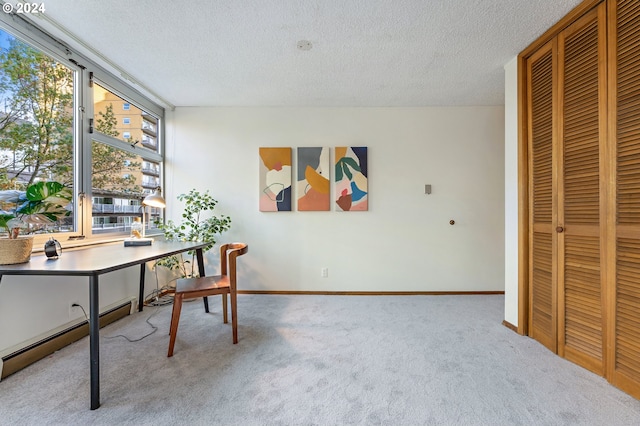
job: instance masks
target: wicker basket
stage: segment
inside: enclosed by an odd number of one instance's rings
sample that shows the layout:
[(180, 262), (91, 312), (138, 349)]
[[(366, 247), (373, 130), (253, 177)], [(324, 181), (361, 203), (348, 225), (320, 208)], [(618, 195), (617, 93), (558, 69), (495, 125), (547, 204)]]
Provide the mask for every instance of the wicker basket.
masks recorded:
[(16, 239), (0, 238), (0, 264), (4, 265), (24, 263), (30, 260), (33, 244), (33, 236), (21, 236)]

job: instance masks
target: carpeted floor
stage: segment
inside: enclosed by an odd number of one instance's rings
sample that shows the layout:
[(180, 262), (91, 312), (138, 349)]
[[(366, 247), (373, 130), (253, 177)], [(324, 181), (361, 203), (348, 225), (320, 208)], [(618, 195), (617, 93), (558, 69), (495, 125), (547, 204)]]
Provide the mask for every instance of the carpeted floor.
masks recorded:
[[(173, 359), (166, 357), (171, 306), (148, 308), (101, 330), (101, 408), (89, 411), (89, 362), (87, 337), (0, 382), (0, 425), (104, 425), (119, 424), (152, 425), (351, 425), (640, 425), (640, 402), (608, 384), (606, 380), (556, 356), (530, 338), (520, 336), (502, 325), (504, 296), (331, 296), (239, 295), (240, 343), (232, 345), (231, 326), (222, 324), (218, 299), (209, 301), (215, 313), (205, 315), (201, 301), (185, 303)], [(124, 335), (135, 340), (151, 331), (148, 319), (159, 331), (135, 343), (107, 336)]]

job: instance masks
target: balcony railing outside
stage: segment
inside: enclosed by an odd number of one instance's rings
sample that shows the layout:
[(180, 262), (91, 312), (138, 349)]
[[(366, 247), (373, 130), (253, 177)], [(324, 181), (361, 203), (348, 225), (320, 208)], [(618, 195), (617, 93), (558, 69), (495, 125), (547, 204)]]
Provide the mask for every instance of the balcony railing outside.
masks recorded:
[(142, 186), (146, 188), (157, 188), (160, 184), (160, 182), (158, 178), (153, 178), (149, 176), (143, 176), (142, 182)]
[(158, 168), (152, 167), (144, 167), (144, 165), (141, 169), (142, 173), (143, 173), (148, 175), (159, 176), (160, 173)]
[(153, 124), (143, 119), (142, 124), (142, 129), (149, 132), (156, 133), (156, 126)]
[(112, 213), (141, 213), (141, 205), (125, 205), (103, 204), (92, 204), (92, 213), (103, 213), (107, 214)]
[(142, 140), (142, 145), (147, 148), (155, 150), (157, 149), (157, 143), (155, 138), (150, 137), (146, 135), (143, 135)]
[[(92, 233), (105, 233), (122, 232), (126, 232), (126, 233), (130, 232), (131, 226), (130, 224), (118, 223), (113, 223), (97, 224), (93, 223), (92, 226)], [(151, 222), (147, 231), (156, 229)]]

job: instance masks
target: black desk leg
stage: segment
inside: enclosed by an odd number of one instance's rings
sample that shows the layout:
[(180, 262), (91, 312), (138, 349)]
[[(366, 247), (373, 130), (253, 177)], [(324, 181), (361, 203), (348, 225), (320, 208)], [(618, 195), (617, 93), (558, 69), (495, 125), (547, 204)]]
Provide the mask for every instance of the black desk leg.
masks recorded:
[(196, 256), (198, 263), (198, 268), (200, 278), (205, 276), (204, 262), (203, 257), (203, 253), (202, 248), (198, 248), (197, 250), (196, 248)]
[(90, 378), (91, 400), (91, 411), (100, 407), (100, 377), (99, 354), (99, 296), (98, 275), (91, 275), (89, 292), (90, 302), (89, 310), (90, 344)]
[[(199, 249), (196, 249), (196, 259), (197, 257), (199, 276), (204, 278), (205, 274), (204, 267), (203, 253), (201, 248), (197, 248)], [(209, 313), (208, 297), (206, 295), (203, 299), (206, 314), (207, 313)]]
[(139, 301), (138, 308), (139, 312), (143, 311), (144, 299), (144, 289), (145, 277), (146, 265), (147, 264), (143, 263), (140, 266), (140, 276)]

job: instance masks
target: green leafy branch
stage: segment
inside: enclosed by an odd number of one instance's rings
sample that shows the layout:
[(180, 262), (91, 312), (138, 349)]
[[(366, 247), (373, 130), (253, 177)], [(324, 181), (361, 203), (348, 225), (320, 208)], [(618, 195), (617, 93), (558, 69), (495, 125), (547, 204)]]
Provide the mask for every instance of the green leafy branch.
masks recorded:
[[(170, 220), (165, 224), (156, 223), (157, 227), (165, 232), (165, 238), (170, 241), (199, 242), (209, 242), (203, 249), (203, 253), (213, 248), (216, 242), (216, 236), (229, 229), (231, 225), (231, 217), (223, 215), (218, 216), (206, 214), (213, 211), (218, 202), (210, 195), (208, 190), (202, 193), (193, 189), (187, 193), (178, 195), (177, 199), (185, 204), (180, 224)], [(156, 265), (163, 266), (171, 270), (178, 270), (182, 277), (190, 277), (197, 276), (196, 270), (195, 251), (190, 251), (186, 259), (182, 256), (173, 256), (158, 261)]]

